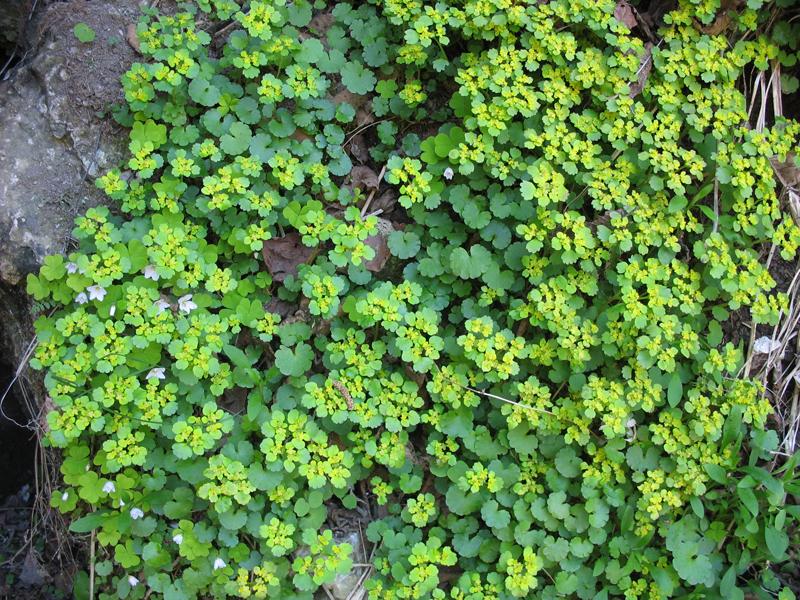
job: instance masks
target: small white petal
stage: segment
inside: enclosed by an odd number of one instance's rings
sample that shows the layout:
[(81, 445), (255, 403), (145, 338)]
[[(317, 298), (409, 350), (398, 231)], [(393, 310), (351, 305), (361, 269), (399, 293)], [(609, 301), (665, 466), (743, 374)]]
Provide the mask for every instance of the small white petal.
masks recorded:
[(219, 558), (216, 558), (213, 564), (213, 569), (216, 570), (222, 569), (226, 567), (227, 566), (224, 560), (218, 557)]
[(68, 274), (73, 274), (77, 272), (78, 270), (78, 266), (76, 263), (72, 262), (68, 262), (65, 266), (66, 270)]
[(125, 502), (121, 499), (119, 501), (119, 506), (120, 508), (125, 506)]
[(454, 172), (452, 168), (448, 167), (444, 170), (443, 175), (443, 177), (448, 180), (450, 180), (454, 177)]
[(86, 288), (89, 293), (89, 300), (96, 300), (103, 301), (103, 300), (107, 293), (106, 289), (98, 285), (94, 285)]
[(146, 279), (150, 279), (154, 281), (158, 281), (159, 277), (158, 273), (153, 265), (147, 265), (144, 269), (144, 276)]
[(177, 533), (172, 537), (173, 541), (175, 544), (180, 545), (183, 541), (183, 536), (181, 533)]
[(153, 378), (162, 380), (165, 379), (165, 367), (157, 367), (151, 369), (146, 376), (146, 380), (153, 379)]
[(187, 294), (178, 299), (179, 308), (181, 312), (188, 313), (197, 308), (197, 304), (192, 301), (192, 294)]
[(627, 421), (626, 426), (628, 428), (632, 428), (636, 426), (636, 420), (633, 418), (631, 418)]
[(128, 581), (130, 586), (133, 587), (137, 586), (139, 583), (139, 579), (132, 575), (128, 577)]
[(779, 349), (782, 346), (779, 342), (767, 336), (764, 336), (754, 341), (753, 352), (759, 354), (769, 354)]
[(116, 491), (115, 485), (113, 482), (109, 481), (103, 485), (102, 491), (107, 494), (110, 494)]
[(62, 495), (61, 499), (65, 502), (68, 500), (69, 496), (68, 492), (66, 490)]
[(158, 299), (160, 300), (155, 301), (153, 305), (157, 307), (157, 314), (159, 314), (163, 313), (166, 309), (170, 307), (169, 303), (163, 299)]
[(110, 316), (114, 316), (116, 312), (116, 305), (112, 305), (110, 308), (109, 312)]
[(78, 304), (84, 304), (88, 302), (88, 297), (83, 291), (76, 296), (75, 302)]
[(130, 511), (130, 515), (133, 520), (136, 520), (141, 518), (144, 516), (144, 512), (140, 509), (135, 507)]

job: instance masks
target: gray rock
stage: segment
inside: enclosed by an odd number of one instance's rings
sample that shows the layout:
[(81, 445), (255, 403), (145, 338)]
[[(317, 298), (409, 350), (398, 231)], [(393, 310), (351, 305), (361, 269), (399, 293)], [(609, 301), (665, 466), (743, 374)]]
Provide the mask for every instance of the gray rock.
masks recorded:
[[(103, 201), (103, 195), (93, 186), (93, 178), (123, 159), (127, 134), (112, 121), (109, 110), (113, 103), (123, 100), (120, 78), (137, 56), (125, 39), (127, 27), (139, 19), (139, 0), (77, 0), (66, 3), (46, 3), (39, 0), (38, 5), (44, 7), (28, 25), (26, 30), (39, 32), (26, 41), (26, 58), (12, 69), (0, 83), (0, 349), (7, 364), (16, 365), (21, 362), (32, 336), (31, 303), (24, 291), (25, 275), (38, 269), (46, 255), (68, 251), (75, 218), (88, 207)], [(15, 6), (25, 6), (24, 19), (28, 19), (31, 4), (26, 0), (0, 1), (0, 20), (11, 18)], [(96, 32), (96, 39), (87, 45), (79, 42), (72, 31), (77, 22), (84, 22)]]
[[(350, 571), (338, 576), (332, 583), (325, 585), (328, 594), (320, 597), (328, 599), (332, 598), (335, 600), (362, 600), (364, 597), (361, 578), (365, 569), (364, 567), (354, 567)], [(361, 536), (357, 530), (349, 532), (335, 535), (334, 539), (336, 543), (346, 543), (351, 544), (353, 561), (354, 563), (363, 564), (364, 556), (364, 550), (361, 540)]]
[[(45, 29), (44, 42), (31, 60), (17, 68), (10, 78), (0, 84), (0, 280), (13, 285), (38, 267), (45, 255), (62, 252), (67, 248), (74, 217), (103, 198), (91, 183), (94, 177), (122, 159), (126, 137), (107, 115), (112, 103), (122, 100), (120, 77), (135, 58), (134, 50), (124, 41), (127, 25), (138, 20), (138, 2), (134, 0), (109, 1), (103, 2), (53, 3), (40, 18), (40, 27)], [(86, 22), (96, 33), (95, 41), (86, 45), (78, 41), (71, 30), (77, 22)]]

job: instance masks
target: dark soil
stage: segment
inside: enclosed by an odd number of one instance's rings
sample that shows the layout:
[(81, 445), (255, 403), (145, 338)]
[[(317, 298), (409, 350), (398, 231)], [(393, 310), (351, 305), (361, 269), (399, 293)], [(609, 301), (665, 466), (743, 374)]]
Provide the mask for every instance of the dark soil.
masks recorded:
[[(36, 447), (35, 434), (25, 426), (29, 419), (23, 406), (16, 394), (14, 386), (9, 388), (14, 372), (10, 366), (0, 362), (0, 398), (8, 388), (8, 393), (0, 406), (0, 474), (0, 502), (4, 501), (11, 496), (17, 494), (24, 485), (32, 483), (34, 475), (34, 463)], [(0, 525), (2, 522), (2, 515), (0, 515)]]
[(16, 385), (11, 385), (15, 369), (0, 358), (0, 397), (6, 395), (0, 406), (0, 600), (59, 600), (67, 597), (66, 592), (60, 592), (55, 584), (63, 579), (58, 572), (52, 575), (42, 556), (46, 556), (42, 538), (34, 534), (35, 513), (37, 442), (35, 432), (26, 427), (30, 417)]

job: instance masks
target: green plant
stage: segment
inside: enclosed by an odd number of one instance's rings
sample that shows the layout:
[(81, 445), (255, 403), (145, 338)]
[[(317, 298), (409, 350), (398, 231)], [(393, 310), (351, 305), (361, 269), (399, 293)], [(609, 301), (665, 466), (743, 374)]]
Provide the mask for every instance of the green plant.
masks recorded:
[(74, 35), (80, 42), (85, 43), (89, 43), (95, 40), (96, 34), (94, 30), (90, 26), (83, 22), (79, 22), (74, 26), (73, 31)]
[[(100, 547), (94, 571), (101, 598), (266, 597), (304, 599), (351, 567), (350, 547), (336, 542), (327, 523), (328, 510), (372, 501), (387, 508), (365, 531), (375, 548), (374, 571), (365, 584), (371, 600), (442, 598), (467, 600), (565, 596), (583, 598), (709, 598), (778, 593), (784, 583), (779, 567), (797, 534), (795, 458), (770, 471), (778, 438), (767, 426), (771, 408), (758, 383), (737, 378), (744, 349), (725, 340), (722, 326), (734, 310), (748, 309), (757, 323), (776, 324), (788, 303), (759, 257), (762, 246), (774, 242), (787, 260), (796, 256), (800, 233), (779, 202), (770, 161), (788, 161), (800, 134), (797, 122), (779, 119), (768, 129), (752, 128), (737, 82), (745, 71), (766, 69), (779, 51), (761, 32), (758, 0), (741, 9), (732, 31), (704, 32), (723, 9), (718, 1), (681, 1), (665, 18), (658, 44), (647, 43), (620, 17), (628, 3), (605, 0), (401, 2), (325, 3), (203, 0), (165, 16), (148, 9), (136, 32), (148, 62), (134, 64), (122, 80), (127, 104), (117, 115), (130, 129), (129, 175), (113, 170), (96, 181), (122, 210), (91, 209), (75, 223), (80, 247), (66, 258), (50, 257), (27, 285), (36, 300), (58, 303), (64, 309), (36, 321), (39, 343), (32, 364), (41, 369), (56, 409), (48, 418), (51, 444), (64, 450), (64, 487), (53, 494), (52, 505), (73, 516), (73, 531), (95, 531)], [(385, 165), (384, 182), (357, 184), (348, 144), (369, 129), (371, 166)], [(397, 191), (399, 206), (370, 211), (370, 201), (383, 183)], [(229, 24), (216, 52), (202, 20)]]

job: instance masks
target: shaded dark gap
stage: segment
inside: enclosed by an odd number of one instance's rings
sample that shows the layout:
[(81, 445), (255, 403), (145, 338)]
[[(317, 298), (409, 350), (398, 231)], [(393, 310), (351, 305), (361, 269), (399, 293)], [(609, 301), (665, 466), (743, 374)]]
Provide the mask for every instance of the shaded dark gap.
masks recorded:
[(19, 63), (21, 58), (17, 50), (17, 46), (14, 44), (8, 44), (2, 43), (6, 41), (4, 38), (0, 38), (0, 82), (4, 79), (6, 74), (11, 72), (14, 66)]
[(36, 446), (35, 433), (26, 427), (30, 417), (16, 385), (9, 387), (13, 379), (15, 368), (0, 357), (0, 398), (8, 388), (8, 393), (2, 403), (0, 417), (0, 474), (0, 505), (9, 497), (18, 493), (26, 484), (33, 488), (35, 472)]
[(13, 75), (15, 68), (26, 59), (33, 44), (32, 40), (36, 35), (36, 20), (46, 6), (64, 0), (0, 0), (0, 82), (8, 79)]

